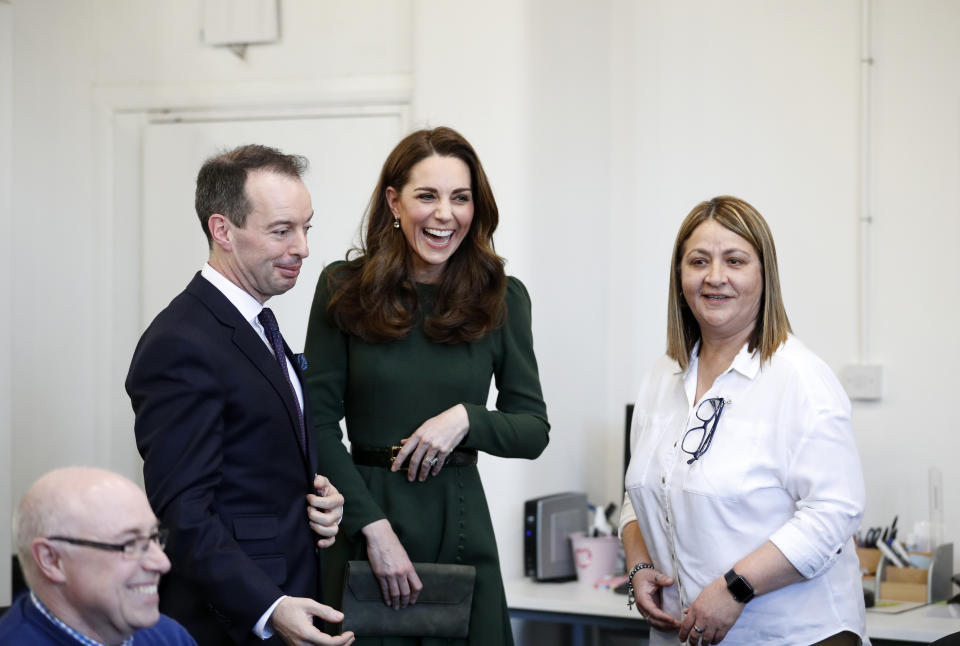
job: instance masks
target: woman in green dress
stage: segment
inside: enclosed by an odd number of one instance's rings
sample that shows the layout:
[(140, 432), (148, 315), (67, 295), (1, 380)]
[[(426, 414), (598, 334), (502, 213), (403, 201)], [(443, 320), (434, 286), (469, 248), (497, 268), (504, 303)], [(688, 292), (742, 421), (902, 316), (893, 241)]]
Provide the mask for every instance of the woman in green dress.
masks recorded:
[[(325, 269), (318, 283), (308, 327), (306, 385), (310, 397), (320, 468), (346, 498), (338, 540), (324, 555), (324, 594), (328, 603), (338, 603), (346, 560), (367, 558), (380, 583), (385, 603), (398, 609), (415, 602), (422, 587), (412, 562), (462, 563), (475, 566), (477, 571), (468, 640), (474, 646), (513, 644), (492, 524), (477, 467), (478, 451), (503, 457), (536, 458), (547, 445), (549, 428), (533, 349), (530, 298), (521, 281), (505, 275), (502, 258), (495, 254), (492, 239), (499, 213), (483, 169), (471, 145), (453, 129), (438, 128), (414, 132), (399, 143), (385, 162), (367, 212), (366, 232), (360, 248)], [(430, 638), (376, 639), (359, 637), (356, 644), (430, 644)], [(486, 409), (492, 375), (498, 391), (496, 410)], [(339, 419), (345, 418), (351, 453), (342, 446)]]

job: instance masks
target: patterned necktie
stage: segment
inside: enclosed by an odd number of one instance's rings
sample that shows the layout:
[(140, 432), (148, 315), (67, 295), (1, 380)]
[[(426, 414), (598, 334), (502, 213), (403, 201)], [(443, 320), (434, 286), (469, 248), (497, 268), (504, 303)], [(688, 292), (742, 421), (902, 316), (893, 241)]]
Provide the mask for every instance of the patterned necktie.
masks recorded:
[(264, 329), (265, 334), (273, 350), (276, 359), (296, 404), (299, 424), (299, 437), (301, 448), (306, 454), (306, 444), (304, 416), (297, 397), (296, 391), (290, 379), (282, 335), (281, 335), (276, 318), (271, 310), (265, 307), (257, 317)]

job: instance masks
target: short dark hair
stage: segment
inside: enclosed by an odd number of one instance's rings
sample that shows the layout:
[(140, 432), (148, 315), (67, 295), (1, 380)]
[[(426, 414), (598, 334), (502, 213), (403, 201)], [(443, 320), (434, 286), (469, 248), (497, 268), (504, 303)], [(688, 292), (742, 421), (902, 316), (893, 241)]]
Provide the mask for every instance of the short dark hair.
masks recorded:
[(299, 179), (309, 166), (306, 157), (285, 154), (274, 148), (250, 143), (207, 159), (199, 171), (196, 183), (195, 208), (208, 243), (212, 245), (212, 239), (208, 224), (211, 214), (218, 213), (225, 216), (235, 225), (242, 228), (252, 207), (245, 193), (245, 182), (249, 171), (264, 170)]

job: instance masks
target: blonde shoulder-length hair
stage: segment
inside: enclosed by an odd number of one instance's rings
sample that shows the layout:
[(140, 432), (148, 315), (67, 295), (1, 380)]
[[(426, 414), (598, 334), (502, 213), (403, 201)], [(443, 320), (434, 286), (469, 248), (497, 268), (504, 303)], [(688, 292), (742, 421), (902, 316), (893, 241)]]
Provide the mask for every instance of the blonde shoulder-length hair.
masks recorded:
[(763, 289), (756, 324), (750, 337), (748, 349), (753, 352), (759, 349), (761, 362), (766, 362), (786, 340), (792, 330), (783, 304), (774, 242), (768, 225), (756, 209), (744, 200), (729, 196), (720, 196), (699, 204), (692, 209), (681, 225), (676, 238), (671, 259), (668, 304), (667, 353), (685, 370), (689, 363), (690, 355), (701, 335), (700, 328), (683, 296), (681, 281), (681, 262), (686, 241), (700, 224), (710, 219), (747, 240), (758, 254), (763, 278)]

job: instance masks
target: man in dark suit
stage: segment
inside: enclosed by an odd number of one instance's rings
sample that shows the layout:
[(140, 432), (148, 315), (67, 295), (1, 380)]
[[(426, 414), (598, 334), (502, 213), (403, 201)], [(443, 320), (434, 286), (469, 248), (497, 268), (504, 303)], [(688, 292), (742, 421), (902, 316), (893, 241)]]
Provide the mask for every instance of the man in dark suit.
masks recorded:
[(315, 476), (315, 459), (306, 429), (311, 428), (297, 363), (281, 337), (274, 317), (263, 303), (293, 287), (308, 249), (306, 237), (313, 213), (309, 194), (301, 179), (307, 160), (262, 146), (244, 146), (207, 160), (197, 178), (196, 209), (210, 246), (209, 260), (184, 290), (154, 319), (137, 346), (125, 385), (136, 414), (135, 430), (138, 448), (144, 460), (145, 487), (152, 506), (170, 533), (168, 550), (174, 567), (161, 585), (161, 610), (181, 622), (202, 646), (245, 644), (350, 644), (352, 633), (330, 638), (315, 627), (313, 618), (341, 622), (342, 614), (319, 603), (318, 549), (333, 543), (344, 500), (326, 478)]

